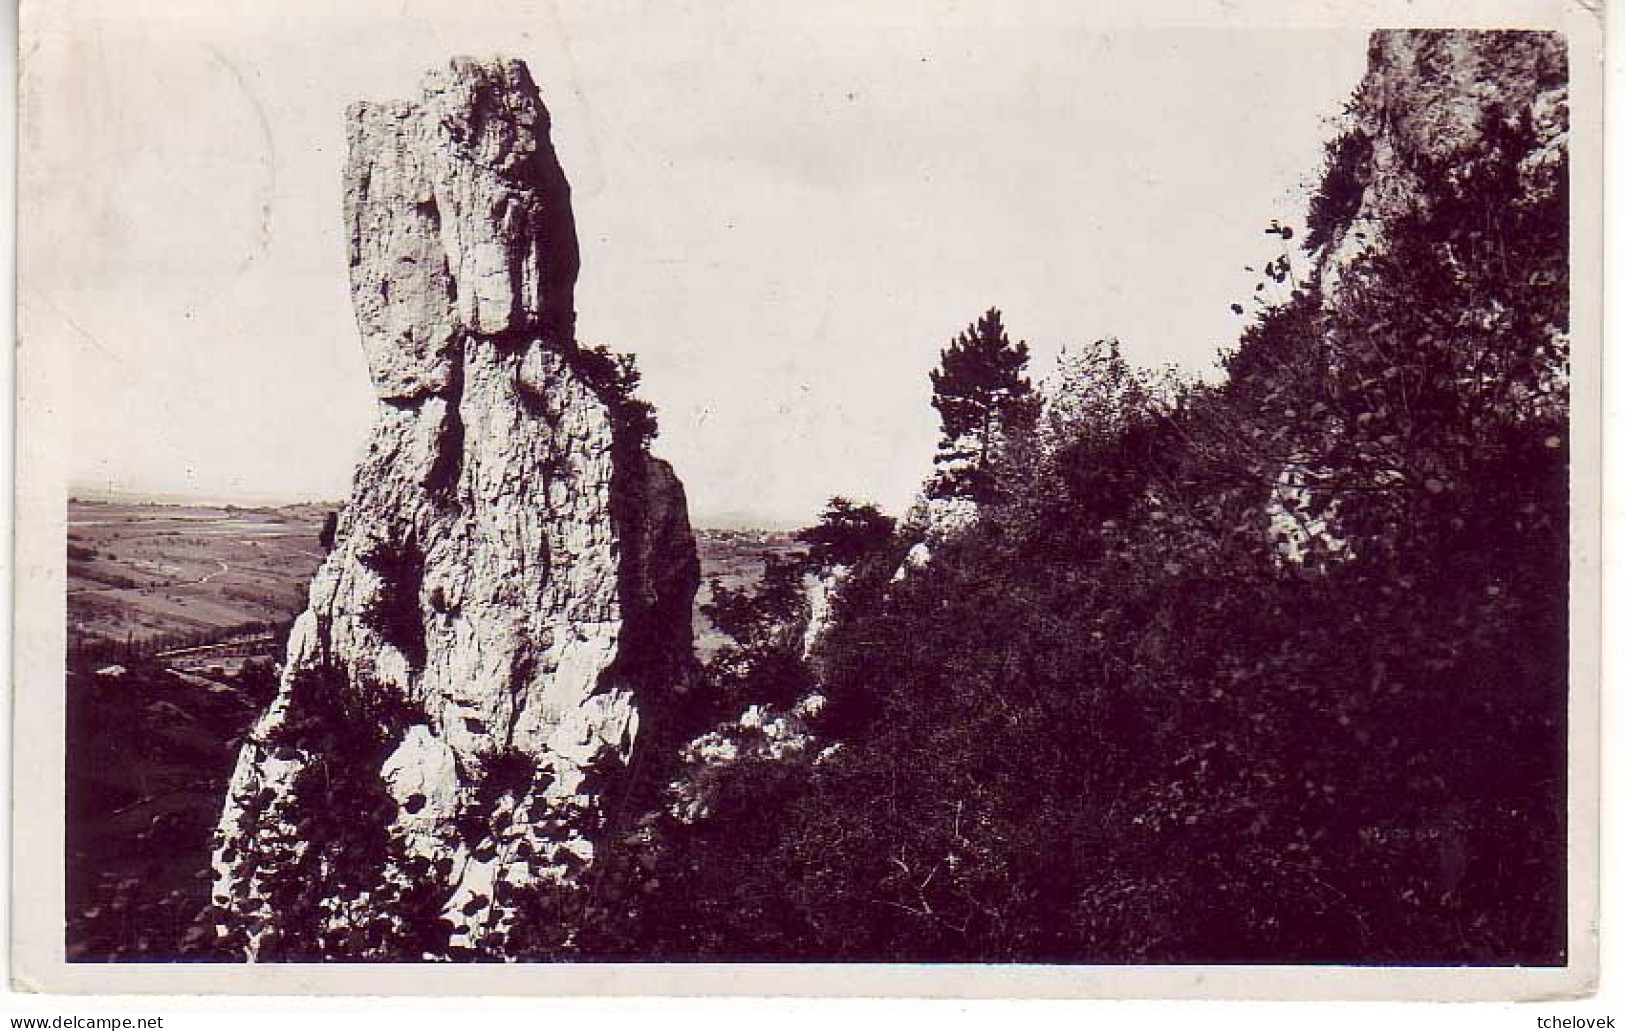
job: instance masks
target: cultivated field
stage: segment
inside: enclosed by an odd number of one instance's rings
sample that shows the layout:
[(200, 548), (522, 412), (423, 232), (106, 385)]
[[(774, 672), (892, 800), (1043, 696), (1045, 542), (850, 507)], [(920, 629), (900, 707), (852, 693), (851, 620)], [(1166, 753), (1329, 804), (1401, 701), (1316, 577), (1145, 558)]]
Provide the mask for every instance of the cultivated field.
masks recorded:
[(317, 538), (330, 506), (308, 505), (249, 509), (70, 501), (67, 528), (67, 612), (70, 647), (133, 645), (146, 650), (202, 643), (288, 621), (304, 607), (308, 582), (323, 557)]

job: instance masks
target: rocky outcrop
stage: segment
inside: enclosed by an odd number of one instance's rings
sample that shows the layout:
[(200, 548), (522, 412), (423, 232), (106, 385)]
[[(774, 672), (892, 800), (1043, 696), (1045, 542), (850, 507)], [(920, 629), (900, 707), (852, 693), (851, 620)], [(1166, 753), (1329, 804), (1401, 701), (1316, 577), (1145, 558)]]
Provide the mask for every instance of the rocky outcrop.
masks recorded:
[(803, 661), (810, 660), (835, 623), (837, 604), (841, 591), (853, 574), (852, 566), (837, 564), (827, 569), (810, 571), (803, 579), (805, 604), (803, 617), (800, 621), (799, 632), (800, 639), (799, 654)]
[[(1326, 312), (1334, 314), (1376, 265), (1367, 260), (1387, 250), (1392, 233), (1402, 220), (1435, 206), (1439, 175), (1459, 178), (1472, 164), (1504, 160), (1504, 148), (1518, 147), (1516, 205), (1536, 205), (1553, 197), (1567, 173), (1568, 101), (1567, 51), (1560, 34), (1528, 31), (1390, 30), (1374, 32), (1369, 45), (1368, 70), (1355, 94), (1345, 132), (1332, 145), (1317, 211), (1311, 210), (1310, 239), (1316, 243), (1314, 274)], [(1352, 542), (1339, 531), (1339, 505), (1334, 496), (1320, 506), (1312, 503), (1336, 470), (1303, 457), (1280, 464), (1266, 511), (1279, 560), (1300, 566), (1313, 557), (1323, 562), (1345, 562), (1356, 555)], [(1547, 359), (1537, 371), (1541, 386), (1524, 399), (1523, 409), (1534, 420), (1562, 416), (1566, 401), (1566, 362)], [(1567, 354), (1565, 326), (1543, 327), (1554, 343), (1547, 356)], [(1399, 474), (1391, 470), (1375, 473), (1370, 488), (1385, 489), (1399, 485)], [(1479, 317), (1491, 324), (1499, 315), (1485, 311)], [(1512, 142), (1526, 129), (1531, 139)]]
[(898, 583), (929, 566), (933, 557), (933, 548), (953, 539), (974, 526), (981, 513), (981, 508), (975, 499), (961, 496), (936, 496), (929, 481), (925, 488), (916, 497), (899, 525), (899, 534), (911, 543), (902, 560), (894, 571), (891, 582)]
[(1368, 72), (1357, 91), (1343, 145), (1347, 169), (1333, 169), (1328, 189), (1345, 192), (1348, 215), (1330, 228), (1318, 267), (1327, 297), (1335, 301), (1342, 276), (1363, 252), (1382, 246), (1387, 227), (1428, 200), (1428, 192), (1419, 185), (1424, 164), (1448, 168), (1465, 158), (1490, 153), (1486, 134), (1527, 117), (1539, 143), (1518, 170), (1531, 196), (1552, 191), (1564, 162), (1568, 129), (1568, 80), (1566, 47), (1558, 33), (1522, 31), (1388, 30), (1373, 33), (1369, 47)]
[(771, 705), (751, 705), (735, 720), (727, 721), (686, 743), (679, 751), (679, 764), (667, 789), (666, 807), (669, 815), (681, 824), (691, 824), (709, 818), (718, 784), (731, 768), (747, 762), (796, 763), (817, 764), (838, 752), (840, 744), (825, 744), (816, 733), (816, 722), (828, 704), (824, 696), (815, 692), (802, 698), (787, 710)]
[(293, 627), (279, 694), (242, 749), (216, 839), (214, 896), (231, 943), (257, 958), (417, 958), (467, 950), (500, 955), (520, 922), (564, 919), (545, 903), (578, 883), (620, 816), (612, 807), (637, 761), (639, 734), (680, 703), (693, 682), (690, 610), (699, 572), (682, 486), (667, 465), (649, 456), (629, 407), (623, 366), (574, 342), (573, 288), (579, 262), (568, 184), (550, 145), (548, 111), (522, 62), (458, 60), (426, 76), (419, 101), (358, 104), (349, 109), (345, 199), (353, 305), (380, 406), (329, 556), (311, 584), (309, 607)]

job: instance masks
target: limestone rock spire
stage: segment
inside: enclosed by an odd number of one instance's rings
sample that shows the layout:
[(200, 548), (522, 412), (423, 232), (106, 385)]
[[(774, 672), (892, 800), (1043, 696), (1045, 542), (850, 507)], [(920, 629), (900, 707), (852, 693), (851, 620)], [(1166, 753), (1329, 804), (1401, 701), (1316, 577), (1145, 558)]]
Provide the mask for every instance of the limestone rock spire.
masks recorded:
[(537, 919), (590, 868), (619, 815), (612, 804), (636, 760), (639, 732), (678, 702), (693, 680), (691, 606), (699, 571), (682, 486), (666, 464), (649, 456), (612, 357), (574, 342), (574, 284), (580, 261), (567, 181), (551, 146), (549, 114), (527, 68), (520, 61), (459, 59), (426, 75), (416, 101), (354, 104), (349, 110), (344, 204), (353, 305), (379, 406), (330, 554), (291, 633), (279, 694), (241, 749), (214, 845), (215, 900), (228, 939), (253, 958), (418, 958), (470, 951), (501, 955), (517, 926)]

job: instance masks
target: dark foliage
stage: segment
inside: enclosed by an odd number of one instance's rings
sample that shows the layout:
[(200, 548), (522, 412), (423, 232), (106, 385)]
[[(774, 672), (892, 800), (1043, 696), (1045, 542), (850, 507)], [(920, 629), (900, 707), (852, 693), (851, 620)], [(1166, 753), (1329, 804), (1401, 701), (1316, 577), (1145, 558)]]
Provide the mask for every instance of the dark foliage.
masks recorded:
[(701, 609), (715, 628), (732, 640), (708, 661), (705, 672), (713, 703), (710, 710), (720, 719), (752, 704), (788, 705), (811, 690), (813, 681), (804, 652), (804, 634), (808, 617), (807, 592), (812, 578), (829, 578), (838, 571), (843, 583), (836, 596), (846, 593), (849, 578), (885, 564), (893, 556), (895, 521), (874, 505), (837, 496), (830, 499), (818, 523), (798, 531), (795, 538), (809, 549), (786, 556), (763, 553), (763, 571), (754, 587), (730, 588), (713, 578), (710, 584), (711, 598)]
[(796, 540), (809, 546), (807, 560), (811, 569), (825, 571), (838, 566), (852, 566), (888, 543), (895, 528), (895, 520), (886, 516), (873, 504), (857, 504), (844, 497), (831, 497), (817, 525), (803, 529), (796, 534)]
[(258, 747), (300, 766), (287, 793), (250, 789), (236, 797), (243, 837), (256, 845), (237, 867), (236, 899), (217, 897), (215, 921), (226, 929), (217, 946), (227, 955), (240, 956), (253, 940), (261, 960), (306, 962), (336, 959), (416, 959), (445, 956), (452, 927), (439, 913), (450, 888), (447, 870), (409, 853), (390, 828), (399, 808), (377, 771), (398, 744), (404, 727), (426, 720), (420, 708), (381, 685), (351, 688), (341, 676), (311, 672), (295, 680), (290, 689), (289, 718)]
[(635, 395), (642, 378), (635, 355), (614, 352), (604, 346), (577, 345), (565, 353), (574, 369), (608, 406), (618, 439), (628, 441), (637, 449), (646, 449), (658, 434), (658, 421), (655, 406)]
[(421, 668), (426, 658), (427, 648), (420, 596), (423, 581), (424, 557), (415, 540), (380, 541), (360, 556), (361, 560), (379, 574), (382, 584), (361, 616), (385, 641), (399, 649), (413, 668)]
[(318, 536), (318, 545), (324, 552), (331, 551), (334, 545), (338, 526), (339, 514), (336, 509), (327, 513)]
[[(852, 582), (820, 670), (840, 750), (812, 768), (740, 763), (713, 812), (666, 856), (648, 937), (660, 955), (690, 958), (1157, 962), (1558, 963), (1564, 962), (1567, 517), (1566, 196), (1525, 196), (1516, 172), (1533, 139), (1526, 120), (1492, 123), (1482, 155), (1449, 169), (1422, 168), (1428, 204), (1390, 228), (1390, 245), (1345, 274), (1335, 306), (1310, 282), (1256, 320), (1228, 361), (1229, 383), (1084, 421), (1042, 461), (989, 453), (1000, 488), (976, 527), (898, 585), (874, 574)], [(1351, 208), (1322, 207), (1321, 233)]]
[(209, 845), (237, 743), (256, 715), (256, 704), (234, 693), (210, 691), (145, 660), (127, 657), (122, 677), (98, 677), (85, 668), (70, 668), (66, 679), (65, 804), (65, 956), (71, 961), (199, 960), (217, 958), (209, 909)]
[(1304, 245), (1311, 251), (1319, 250), (1329, 243), (1332, 232), (1347, 226), (1358, 211), (1365, 188), (1371, 177), (1370, 164), (1373, 144), (1371, 138), (1355, 127), (1337, 136), (1327, 145), (1324, 167), (1319, 187), (1311, 197), (1306, 217), (1307, 232)]
[(976, 497), (988, 484), (987, 466), (998, 436), (1011, 421), (1030, 411), (1031, 385), (1024, 374), (1030, 355), (1025, 341), (1011, 343), (998, 309), (990, 309), (942, 350), (938, 367), (929, 373), (933, 389), (932, 404), (941, 419), (941, 440), (937, 461), (942, 467), (931, 486), (938, 496)]

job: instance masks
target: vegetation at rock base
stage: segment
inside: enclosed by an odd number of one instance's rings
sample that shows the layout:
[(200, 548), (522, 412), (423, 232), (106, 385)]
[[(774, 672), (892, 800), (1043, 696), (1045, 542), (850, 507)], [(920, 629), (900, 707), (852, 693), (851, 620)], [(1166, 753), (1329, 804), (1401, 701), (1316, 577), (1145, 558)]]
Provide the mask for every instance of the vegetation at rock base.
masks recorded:
[(281, 793), (253, 784), (238, 789), (239, 842), (253, 842), (253, 849), (238, 857), (229, 843), (223, 861), (236, 864), (231, 897), (214, 896), (213, 922), (223, 930), (216, 944), (222, 955), (239, 956), (251, 948), (260, 960), (307, 962), (334, 959), (413, 959), (446, 955), (452, 926), (440, 916), (450, 871), (412, 853), (390, 828), (400, 807), (377, 772), (383, 759), (398, 746), (402, 728), (425, 719), (420, 708), (375, 684), (361, 696), (335, 677), (309, 676), (295, 681), (289, 694), (288, 719), (256, 744), (261, 750), (296, 766), (290, 787)]
[(1338, 136), (1328, 145), (1320, 187), (1312, 197), (1306, 217), (1305, 247), (1312, 251), (1321, 249), (1330, 242), (1329, 234), (1333, 229), (1347, 226), (1358, 212), (1365, 184), (1369, 179), (1373, 145), (1372, 139), (1358, 128), (1351, 128)]
[(896, 558), (892, 546), (895, 522), (873, 505), (838, 496), (830, 499), (818, 523), (796, 532), (795, 539), (806, 548), (786, 555), (762, 554), (763, 571), (754, 586), (731, 588), (714, 579), (710, 586), (710, 600), (701, 606), (702, 613), (716, 630), (731, 640), (704, 664), (712, 701), (707, 710), (718, 719), (753, 704), (789, 705), (813, 689), (814, 680), (805, 655), (805, 634), (810, 613), (806, 596), (810, 579), (835, 577), (837, 570), (851, 570), (884, 555)]

